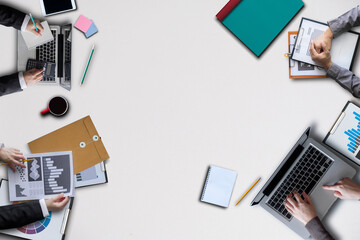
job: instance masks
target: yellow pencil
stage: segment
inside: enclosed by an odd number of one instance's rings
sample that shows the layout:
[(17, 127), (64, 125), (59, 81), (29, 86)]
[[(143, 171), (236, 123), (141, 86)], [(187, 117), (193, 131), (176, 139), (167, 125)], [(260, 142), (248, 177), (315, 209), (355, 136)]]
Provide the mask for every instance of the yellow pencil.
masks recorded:
[(253, 184), (246, 192), (235, 205), (236, 206), (248, 193), (258, 182), (261, 178), (260, 178), (256, 180)]
[[(20, 161), (18, 162), (26, 162), (34, 160), (33, 158), (29, 159), (28, 159)], [(1, 163), (0, 165), (8, 165), (11, 163)]]

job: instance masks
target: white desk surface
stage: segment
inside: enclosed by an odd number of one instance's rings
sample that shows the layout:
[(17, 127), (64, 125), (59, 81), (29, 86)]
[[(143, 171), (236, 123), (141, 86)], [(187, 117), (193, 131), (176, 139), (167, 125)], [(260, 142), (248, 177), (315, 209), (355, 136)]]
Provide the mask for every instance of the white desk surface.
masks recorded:
[[(157, 240), (210, 239), (299, 239), (294, 233), (260, 207), (249, 207), (250, 202), (307, 127), (312, 125), (315, 138), (322, 140), (348, 99), (360, 103), (331, 79), (311, 80), (288, 80), (288, 59), (283, 56), (288, 48), (288, 31), (297, 30), (301, 17), (313, 18), (324, 22), (338, 16), (357, 5), (360, 1), (316, 0), (304, 0), (305, 6), (276, 39), (260, 58), (256, 57), (214, 17), (228, 0), (138, 1), (112, 1), (77, 0), (77, 11), (44, 18), (51, 23), (74, 23), (81, 14), (93, 19), (100, 32), (87, 40), (79, 30), (73, 29), (72, 77), (73, 85), (71, 93), (59, 87), (32, 86), (23, 92), (1, 97), (0, 139), (8, 146), (18, 147), (25, 153), (29, 153), (28, 142), (87, 115), (91, 116), (111, 157), (107, 162), (109, 184), (78, 189), (67, 231), (67, 239), (152, 239)], [(199, 201), (207, 169), (210, 163), (237, 171), (238, 176), (229, 208), (223, 209)], [(360, 234), (360, 202), (339, 200), (323, 222), (336, 238), (357, 239)], [(14, 29), (0, 26), (1, 75), (16, 71), (16, 34)], [(41, 117), (39, 112), (46, 107), (48, 99), (58, 94), (67, 97), (71, 104), (70, 112), (63, 118)], [(39, 0), (20, 1), (2, 1), (38, 17), (42, 17)], [(84, 86), (79, 86), (92, 44), (97, 44)], [(235, 208), (234, 203), (260, 175), (263, 179)], [(359, 56), (353, 68), (360, 75)], [(0, 171), (0, 177), (8, 177), (4, 166)], [(2, 235), (0, 239), (13, 239)]]

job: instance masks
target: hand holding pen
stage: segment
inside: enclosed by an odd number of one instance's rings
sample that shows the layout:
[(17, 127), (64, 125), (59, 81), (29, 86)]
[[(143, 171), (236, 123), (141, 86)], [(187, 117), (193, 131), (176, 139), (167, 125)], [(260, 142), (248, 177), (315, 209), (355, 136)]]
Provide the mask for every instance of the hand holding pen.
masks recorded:
[(23, 154), (23, 153), (20, 152), (20, 150), (13, 148), (7, 148), (4, 147), (0, 148), (0, 160), (4, 162), (4, 166), (6, 164), (13, 169), (14, 172), (15, 170), (15, 164), (24, 168), (26, 167), (22, 162), (26, 159)]
[(31, 19), (29, 21), (26, 27), (26, 30), (38, 36), (42, 36), (42, 33), (44, 29), (39, 20), (34, 20), (34, 19), (31, 14), (29, 14)]

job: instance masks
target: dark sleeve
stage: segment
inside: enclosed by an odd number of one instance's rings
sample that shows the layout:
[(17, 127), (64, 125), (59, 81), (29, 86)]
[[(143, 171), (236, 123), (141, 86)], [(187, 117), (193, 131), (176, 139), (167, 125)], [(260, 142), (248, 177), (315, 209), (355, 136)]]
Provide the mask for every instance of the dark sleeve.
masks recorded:
[(18, 72), (13, 74), (1, 77), (0, 78), (0, 96), (16, 92), (21, 91), (22, 91), (19, 80)]
[(327, 73), (328, 76), (334, 79), (344, 88), (350, 92), (351, 92), (354, 97), (360, 98), (360, 78), (350, 71), (337, 65), (337, 64), (333, 63), (328, 70)]
[(21, 27), (26, 14), (20, 11), (7, 6), (1, 5), (0, 6), (0, 24), (3, 25), (10, 27), (10, 26), (16, 28), (16, 29), (21, 30)]
[(6, 229), (20, 227), (40, 220), (44, 218), (39, 201), (34, 201), (12, 205), (4, 206), (0, 207), (0, 229)]
[(313, 239), (318, 240), (334, 240), (334, 239), (327, 231), (322, 224), (319, 218), (317, 217), (316, 217), (313, 219), (305, 225), (305, 228), (308, 230), (311, 235)]
[(357, 6), (339, 17), (328, 22), (328, 24), (333, 34), (334, 38), (338, 36), (342, 33), (349, 31), (352, 27), (359, 26), (360, 24), (360, 7), (358, 6)]

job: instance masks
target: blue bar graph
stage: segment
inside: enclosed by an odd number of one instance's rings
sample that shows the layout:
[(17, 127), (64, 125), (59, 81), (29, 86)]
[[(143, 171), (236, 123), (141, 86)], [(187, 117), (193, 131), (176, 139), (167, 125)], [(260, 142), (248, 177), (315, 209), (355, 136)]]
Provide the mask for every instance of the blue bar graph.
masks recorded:
[(348, 149), (351, 153), (355, 153), (358, 148), (360, 144), (360, 114), (356, 112), (352, 112), (355, 116), (355, 118), (358, 122), (357, 127), (356, 129), (353, 128), (348, 130), (344, 132), (349, 138), (348, 137), (349, 142), (347, 145)]

